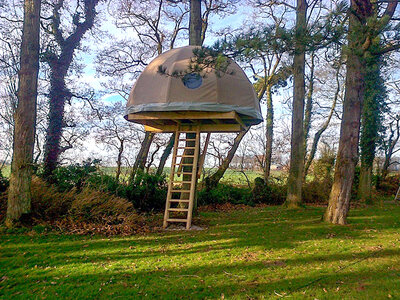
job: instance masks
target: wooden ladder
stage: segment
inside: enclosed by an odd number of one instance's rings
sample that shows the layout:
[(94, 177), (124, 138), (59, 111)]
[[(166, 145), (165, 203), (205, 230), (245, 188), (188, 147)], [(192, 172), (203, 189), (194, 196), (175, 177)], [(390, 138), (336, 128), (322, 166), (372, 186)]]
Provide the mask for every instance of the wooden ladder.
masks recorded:
[[(175, 134), (175, 137), (173, 153), (167, 197), (163, 224), (163, 228), (167, 227), (169, 223), (176, 222), (186, 223), (186, 229), (190, 229), (192, 220), (192, 216), (198, 175), (199, 151), (200, 145), (200, 126), (198, 126), (196, 130), (188, 131), (181, 131), (178, 129)], [(188, 134), (193, 134), (195, 138), (188, 138)], [(184, 138), (180, 135), (186, 134)], [(177, 177), (181, 176), (181, 180)]]

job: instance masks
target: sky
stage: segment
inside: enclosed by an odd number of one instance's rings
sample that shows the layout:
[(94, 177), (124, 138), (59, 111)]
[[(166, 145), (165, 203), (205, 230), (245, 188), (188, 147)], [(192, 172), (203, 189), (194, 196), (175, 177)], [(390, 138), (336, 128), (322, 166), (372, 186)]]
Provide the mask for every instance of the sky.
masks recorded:
[[(90, 53), (79, 52), (78, 59), (84, 63), (85, 67), (79, 79), (80, 82), (89, 86), (98, 92), (103, 89), (101, 82), (107, 80), (106, 78), (96, 73), (96, 66), (95, 64), (96, 54), (104, 45), (104, 41), (99, 41), (94, 37), (90, 36), (85, 39), (83, 45), (91, 49)], [(217, 33), (229, 26), (234, 30), (242, 28), (244, 24), (250, 20), (253, 12), (248, 7), (239, 5), (236, 14), (221, 17), (213, 15), (210, 19), (209, 31), (206, 36), (205, 45), (210, 47), (218, 38), (213, 32)], [(114, 23), (113, 19), (109, 16), (105, 19), (103, 14), (100, 30), (108, 32), (118, 37), (126, 37), (128, 31), (117, 28)], [(124, 103), (125, 100), (118, 94), (106, 92), (99, 100), (105, 103), (111, 103), (120, 102)], [(87, 151), (95, 157), (98, 153), (103, 157), (105, 149), (101, 149), (95, 141), (92, 138), (86, 145)], [(186, 44), (186, 41), (179, 41), (178, 45), (182, 46)], [(266, 114), (264, 105), (262, 105), (263, 116)], [(131, 86), (135, 83), (133, 81), (127, 84)], [(135, 34), (131, 32), (133, 38), (135, 38)]]
[[(218, 39), (217, 34), (229, 26), (233, 32), (250, 26), (254, 20), (254, 11), (250, 6), (242, 5), (238, 5), (236, 13), (222, 17), (214, 14), (210, 19), (210, 24), (204, 44), (206, 46), (212, 46)], [(97, 45), (104, 46), (104, 42), (97, 40), (93, 37), (89, 37), (84, 40), (83, 45), (91, 49), (90, 53), (84, 53), (80, 52), (78, 55), (78, 59), (84, 63), (85, 67), (79, 79), (79, 81), (93, 88), (94, 90), (99, 91), (103, 89), (101, 83), (107, 80), (106, 78), (96, 73), (96, 67), (95, 63), (96, 53), (101, 49)], [(116, 27), (112, 18), (109, 16), (103, 14), (101, 24), (100, 30), (113, 34), (117, 37), (126, 36), (127, 32)], [(118, 94), (105, 92), (107, 93), (101, 97), (101, 101), (105, 101), (111, 103), (120, 101), (124, 102), (124, 99)], [(278, 113), (287, 113), (278, 105), (276, 109)], [(186, 41), (180, 41), (176, 44), (183, 47), (186, 43)], [(289, 97), (286, 93), (285, 95), (277, 95), (277, 97)], [(251, 74), (247, 71), (246, 71), (251, 81), (252, 79)], [(265, 115), (265, 108), (262, 104), (263, 115)], [(128, 32), (133, 35), (134, 40), (136, 35), (132, 32)], [(129, 85), (133, 86), (134, 82), (133, 80)], [(99, 9), (105, 9), (104, 5)], [(278, 99), (277, 104), (282, 102)]]
[[(83, 43), (84, 48), (91, 51), (81, 51), (77, 53), (78, 60), (85, 65), (82, 74), (74, 81), (78, 82), (80, 86), (86, 87), (90, 87), (99, 93), (99, 103), (111, 104), (120, 101), (124, 104), (124, 99), (120, 96), (105, 90), (101, 83), (108, 79), (96, 73), (96, 68), (95, 61), (97, 53), (110, 44), (116, 39), (124, 37), (127, 38), (137, 39), (137, 35), (132, 31), (119, 29), (115, 26), (114, 21), (106, 12), (108, 7), (103, 3), (98, 7), (100, 24), (100, 30), (115, 36), (110, 39), (98, 34), (86, 34)], [(219, 33), (229, 26), (231, 27), (231, 31), (247, 29), (258, 22), (268, 22), (268, 19), (264, 18), (250, 7), (245, 5), (245, 1), (240, 1), (235, 14), (225, 16), (221, 17), (213, 15), (210, 20), (209, 30), (205, 41), (205, 45), (211, 45), (218, 39), (215, 33)], [(276, 131), (284, 132), (290, 124), (290, 110), (289, 106), (292, 90), (291, 81), (289, 85), (278, 93), (274, 94), (275, 117), (277, 126)], [(87, 142), (87, 150), (93, 157), (97, 151), (103, 156), (108, 150), (101, 149), (94, 139), (90, 138)], [(124, 78), (120, 78), (129, 88), (133, 86), (135, 80)], [(339, 124), (339, 120), (336, 120), (334, 129), (332, 135), (335, 136), (335, 131), (338, 132)], [(293, 23), (293, 18), (289, 16), (286, 22), (288, 24)], [(189, 44), (184, 40), (177, 43), (181, 46)], [(265, 105), (261, 105), (263, 115), (267, 114), (266, 113)], [(71, 151), (71, 156), (82, 154)], [(287, 143), (290, 144), (290, 136), (287, 136)], [(400, 77), (394, 75), (395, 79)], [(247, 72), (248, 76), (252, 75)]]
[[(213, 15), (210, 19), (210, 24), (204, 45), (209, 46), (219, 39), (215, 33), (219, 33), (229, 26), (232, 32), (245, 28), (249, 28), (254, 25), (257, 18), (261, 22), (265, 22), (266, 19), (260, 18), (250, 6), (242, 5), (238, 5), (236, 13), (222, 17)], [(99, 91), (103, 89), (101, 83), (107, 79), (96, 73), (96, 67), (95, 63), (96, 53), (108, 42), (97, 40), (97, 37), (89, 36), (91, 37), (85, 38), (84, 45), (91, 49), (91, 53), (80, 53), (78, 57), (86, 65), (82, 74), (79, 80), (84, 83)], [(277, 131), (282, 131), (290, 125), (290, 112), (287, 101), (291, 96), (292, 89), (290, 81), (288, 87), (274, 94), (274, 103), (275, 117), (277, 126), (282, 126), (282, 128), (277, 128)], [(116, 38), (125, 37), (132, 34), (132, 39), (137, 38), (133, 31), (123, 30), (116, 27), (113, 19), (109, 16), (102, 14), (102, 18), (100, 30), (113, 34)], [(122, 97), (114, 93), (110, 93), (106, 91), (105, 95), (101, 96), (100, 101), (106, 103), (125, 102)], [(104, 154), (105, 149), (99, 149), (98, 145), (93, 140), (87, 144), (87, 150), (91, 153), (99, 153)], [(261, 106), (263, 116), (266, 116), (266, 108), (263, 103)], [(188, 44), (186, 41), (179, 41), (178, 45), (181, 46)], [(128, 80), (126, 85), (133, 86), (134, 82)], [(253, 80), (250, 73), (246, 71), (251, 81)], [(126, 78), (121, 78), (121, 80), (127, 80)]]

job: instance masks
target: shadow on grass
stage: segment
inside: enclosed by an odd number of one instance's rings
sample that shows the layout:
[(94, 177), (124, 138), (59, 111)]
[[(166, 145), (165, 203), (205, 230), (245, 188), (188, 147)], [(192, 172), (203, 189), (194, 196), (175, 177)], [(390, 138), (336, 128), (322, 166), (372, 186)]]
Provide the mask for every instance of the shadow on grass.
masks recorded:
[[(211, 225), (208, 230), (196, 232), (168, 232), (146, 236), (102, 238), (54, 235), (42, 236), (1, 236), (0, 270), (5, 278), (0, 284), (0, 295), (15, 296), (22, 290), (30, 290), (39, 295), (44, 291), (45, 295), (94, 298), (113, 296), (124, 297), (130, 295), (170, 298), (201, 298), (239, 295), (243, 297), (276, 296), (275, 292), (283, 293), (303, 291), (307, 293), (306, 283), (318, 280), (317, 285), (332, 289), (344, 284), (367, 284), (366, 290), (375, 293), (367, 286), (384, 288), (391, 275), (399, 283), (400, 274), (398, 269), (388, 271), (392, 266), (386, 261), (400, 258), (400, 249), (364, 249), (363, 244), (374, 239), (370, 230), (400, 229), (400, 208), (375, 210), (354, 210), (351, 226), (334, 226), (318, 222), (322, 209), (312, 208), (294, 212), (271, 208), (260, 210), (239, 211), (224, 213), (206, 213), (202, 216), (209, 219)], [(383, 259), (381, 264), (364, 265), (361, 269), (347, 269), (339, 274), (337, 268), (361, 259), (369, 260)], [(344, 239), (361, 245), (355, 253), (339, 247)], [(319, 253), (319, 247), (324, 248), (324, 244), (329, 244), (333, 253)], [(311, 249), (300, 248), (305, 243), (318, 245)], [(316, 294), (322, 291), (312, 290)], [(273, 252), (280, 255), (269, 255)]]
[[(334, 269), (329, 273), (311, 269), (307, 272), (285, 276), (283, 270), (290, 269), (300, 264), (307, 264), (307, 260), (296, 259), (292, 261), (287, 260), (285, 266), (280, 265), (272, 266), (262, 262), (238, 262), (231, 264), (223, 264), (203, 266), (197, 266), (166, 270), (154, 268), (153, 270), (138, 272), (131, 270), (125, 270), (124, 272), (110, 271), (89, 272), (83, 275), (76, 275), (72, 274), (66, 278), (61, 278), (54, 284), (53, 278), (45, 273), (31, 276), (28, 280), (24, 280), (14, 291), (13, 295), (26, 286), (34, 295), (45, 289), (47, 297), (58, 296), (83, 297), (95, 299), (106, 297), (145, 297), (167, 299), (174, 299), (181, 298), (190, 299), (219, 298), (222, 294), (226, 297), (250, 298), (263, 296), (270, 297), (289, 294), (311, 296), (317, 296), (325, 293), (339, 291), (341, 286), (349, 288), (358, 295), (357, 299), (362, 299), (362, 292), (367, 293), (363, 296), (367, 298), (374, 295), (381, 295), (379, 291), (399, 296), (399, 277), (395, 278), (386, 270), (391, 267), (390, 263), (381, 264), (355, 271), (350, 269), (336, 274)], [(396, 256), (400, 255), (400, 250), (383, 250), (373, 258), (377, 259)], [(330, 261), (351, 259), (348, 255), (328, 255), (323, 258)], [(396, 280), (393, 286), (386, 285), (388, 280)], [(282, 271), (280, 276), (273, 276), (278, 270)], [(370, 253), (362, 253), (366, 255)]]

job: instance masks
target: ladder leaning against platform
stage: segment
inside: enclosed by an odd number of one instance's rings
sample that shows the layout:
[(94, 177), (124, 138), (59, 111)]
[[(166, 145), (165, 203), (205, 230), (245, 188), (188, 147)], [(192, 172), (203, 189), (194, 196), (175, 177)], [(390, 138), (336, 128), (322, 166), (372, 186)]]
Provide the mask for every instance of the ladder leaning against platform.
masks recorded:
[[(171, 222), (186, 223), (186, 229), (190, 229), (191, 225), (196, 190), (196, 186), (199, 166), (200, 134), (200, 125), (195, 130), (187, 131), (181, 131), (179, 127), (175, 133), (175, 137), (172, 161), (170, 175), (163, 226), (165, 229)], [(178, 176), (182, 176), (180, 181)], [(180, 135), (186, 135), (184, 137)]]

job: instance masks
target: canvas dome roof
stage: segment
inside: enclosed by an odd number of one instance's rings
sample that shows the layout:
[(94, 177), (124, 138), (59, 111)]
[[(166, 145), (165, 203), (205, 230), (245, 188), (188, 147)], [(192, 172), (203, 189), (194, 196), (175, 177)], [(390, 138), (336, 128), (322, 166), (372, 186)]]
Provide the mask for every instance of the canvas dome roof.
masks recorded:
[[(155, 58), (145, 69), (139, 77), (132, 89), (128, 100), (125, 117), (129, 120), (128, 115), (141, 113), (158, 112), (183, 112), (187, 111), (206, 112), (235, 112), (239, 114), (248, 125), (261, 123), (262, 117), (260, 110), (260, 105), (255, 92), (253, 86), (242, 69), (233, 61), (229, 64), (228, 72), (218, 76), (212, 71), (207, 72), (206, 77), (202, 78), (194, 74), (184, 79), (166, 75), (171, 74), (175, 71), (180, 72), (187, 70), (191, 60), (195, 46), (185, 46), (187, 47), (176, 48), (168, 51)], [(161, 65), (166, 69), (166, 74), (160, 74), (158, 70)]]

